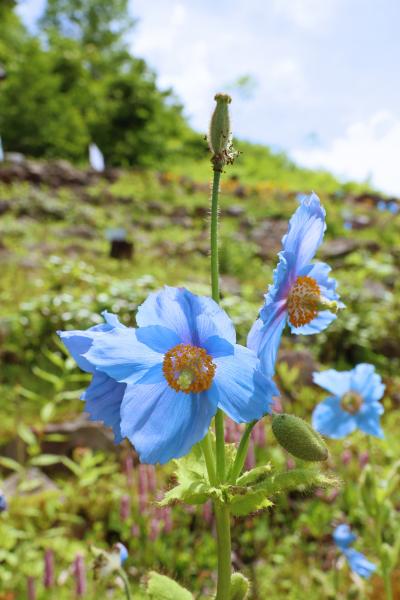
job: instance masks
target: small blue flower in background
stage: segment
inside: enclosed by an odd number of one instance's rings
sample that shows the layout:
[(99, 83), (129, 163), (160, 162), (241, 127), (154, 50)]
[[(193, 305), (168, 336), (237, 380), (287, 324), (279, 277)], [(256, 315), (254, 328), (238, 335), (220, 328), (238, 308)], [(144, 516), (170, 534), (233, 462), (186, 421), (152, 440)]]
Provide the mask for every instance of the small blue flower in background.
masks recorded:
[(288, 231), (282, 240), (283, 249), (279, 254), (279, 263), (274, 272), (273, 283), (269, 288), (264, 305), (248, 336), (248, 347), (254, 350), (259, 356), (264, 373), (268, 376), (274, 375), (276, 357), (285, 323), (289, 322), (292, 333), (308, 335), (322, 331), (335, 319), (337, 310), (345, 305), (339, 302), (335, 280), (329, 277), (330, 267), (324, 263), (310, 263), (322, 241), (326, 227), (325, 220), (325, 212), (316, 194), (300, 198), (300, 205), (290, 220)]
[(5, 497), (0, 491), (0, 513), (1, 513), (7, 510), (8, 506), (7, 507), (7, 502)]
[(366, 557), (361, 553), (350, 547), (351, 544), (356, 540), (357, 536), (351, 532), (350, 527), (346, 524), (341, 524), (333, 531), (333, 538), (336, 545), (346, 558), (351, 570), (364, 578), (368, 578), (373, 574), (376, 569), (376, 565), (366, 559)]
[(116, 546), (119, 550), (120, 563), (121, 565), (121, 567), (128, 558), (128, 551), (126, 547), (120, 542), (119, 541), (116, 545)]
[(373, 365), (361, 363), (352, 370), (340, 372), (332, 369), (313, 374), (314, 382), (332, 394), (317, 406), (314, 410), (312, 418), (313, 427), (322, 434), (335, 439), (347, 436), (357, 428), (368, 434), (383, 438), (383, 432), (380, 425), (380, 417), (384, 410), (383, 406), (379, 401), (383, 396), (385, 387), (380, 376), (376, 373)]
[(144, 463), (164, 463), (187, 454), (193, 445), (203, 439), (218, 408), (222, 408), (235, 422), (248, 422), (259, 419), (271, 410), (272, 396), (278, 394), (274, 383), (260, 372), (256, 353), (236, 343), (236, 335), (232, 322), (223, 310), (210, 298), (197, 296), (182, 288), (166, 287), (162, 290), (151, 294), (139, 308), (137, 315), (137, 329), (123, 327), (115, 317), (107, 314), (107, 324), (81, 332), (61, 332), (61, 337), (80, 367), (95, 374), (91, 384), (85, 393), (86, 409), (90, 398), (91, 417), (103, 420), (107, 424), (120, 425), (120, 436), (129, 438)]

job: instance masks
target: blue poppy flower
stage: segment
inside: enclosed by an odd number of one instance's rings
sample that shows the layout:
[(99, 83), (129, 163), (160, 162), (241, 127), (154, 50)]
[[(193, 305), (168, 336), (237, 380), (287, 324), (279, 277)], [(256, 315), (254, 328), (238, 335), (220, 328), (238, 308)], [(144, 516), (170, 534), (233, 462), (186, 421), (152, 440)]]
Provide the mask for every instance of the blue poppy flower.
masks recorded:
[(263, 370), (267, 376), (273, 376), (277, 352), (285, 323), (289, 323), (292, 333), (308, 335), (322, 331), (335, 319), (337, 310), (344, 306), (338, 299), (335, 280), (329, 277), (330, 267), (324, 263), (310, 263), (322, 241), (325, 229), (325, 211), (316, 195), (302, 197), (300, 205), (290, 220), (288, 231), (282, 240), (283, 249), (279, 254), (279, 263), (274, 272), (273, 281), (265, 297), (265, 303), (259, 314), (259, 318), (254, 324), (248, 336), (248, 347), (254, 350), (259, 356)]
[(5, 497), (0, 491), (0, 513), (1, 513), (7, 510), (7, 502)]
[[(142, 462), (153, 464), (157, 462), (163, 463), (186, 454), (192, 446), (204, 437), (218, 408), (222, 408), (235, 422), (248, 422), (258, 419), (271, 410), (272, 395), (278, 394), (275, 385), (258, 370), (259, 362), (254, 352), (237, 344), (233, 324), (224, 311), (211, 298), (195, 296), (185, 289), (166, 287), (162, 290), (151, 294), (139, 308), (137, 315), (138, 329), (115, 326), (108, 330), (81, 332), (87, 344), (84, 345), (77, 332), (71, 338), (69, 349), (74, 356), (78, 354), (94, 370), (126, 386), (120, 406), (121, 434), (129, 439), (136, 449)], [(102, 394), (106, 400), (107, 390)]]
[(123, 383), (119, 383), (104, 373), (95, 370), (95, 366), (88, 361), (84, 356), (92, 344), (92, 340), (95, 335), (101, 335), (115, 328), (125, 329), (116, 316), (104, 310), (103, 315), (105, 323), (94, 326), (85, 331), (61, 331), (57, 332), (66, 347), (82, 370), (93, 374), (92, 382), (80, 398), (85, 401), (85, 411), (89, 414), (89, 418), (94, 421), (102, 421), (113, 430), (115, 443), (121, 442), (122, 438), (120, 426), (120, 408), (126, 385)]
[(347, 436), (357, 428), (368, 434), (383, 438), (383, 432), (380, 425), (380, 416), (384, 411), (383, 405), (379, 401), (383, 395), (385, 387), (382, 383), (381, 378), (375, 371), (374, 365), (361, 363), (352, 370), (340, 372), (332, 369), (313, 374), (313, 379), (316, 384), (322, 387), (332, 394), (317, 406), (314, 410), (312, 420), (314, 428), (322, 434), (335, 439)]
[(363, 554), (349, 546), (356, 540), (357, 536), (351, 532), (350, 527), (346, 524), (341, 524), (333, 531), (333, 538), (336, 545), (346, 558), (351, 570), (364, 578), (369, 578), (376, 569), (376, 565), (369, 561), (367, 559)]

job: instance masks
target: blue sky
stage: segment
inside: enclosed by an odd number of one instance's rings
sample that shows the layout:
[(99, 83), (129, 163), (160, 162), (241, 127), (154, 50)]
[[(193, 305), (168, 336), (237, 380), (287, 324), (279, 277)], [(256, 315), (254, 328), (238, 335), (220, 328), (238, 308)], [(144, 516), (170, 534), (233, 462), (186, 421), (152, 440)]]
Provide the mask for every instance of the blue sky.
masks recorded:
[[(398, 165), (400, 152), (400, 39), (397, 32), (400, 19), (400, 1), (394, 0), (246, 0), (133, 0), (130, 13), (139, 20), (130, 40), (133, 53), (144, 58), (158, 74), (160, 86), (172, 86), (185, 106), (191, 124), (199, 131), (206, 131), (214, 92), (230, 90), (234, 99), (232, 106), (234, 134), (285, 150), (301, 165), (326, 167), (340, 176), (362, 180), (370, 177), (375, 185), (387, 192), (400, 195), (400, 169)], [(43, 7), (44, 0), (23, 0), (19, 10), (27, 24), (32, 25)], [(235, 88), (234, 83), (243, 75), (249, 75), (253, 83), (245, 93)]]

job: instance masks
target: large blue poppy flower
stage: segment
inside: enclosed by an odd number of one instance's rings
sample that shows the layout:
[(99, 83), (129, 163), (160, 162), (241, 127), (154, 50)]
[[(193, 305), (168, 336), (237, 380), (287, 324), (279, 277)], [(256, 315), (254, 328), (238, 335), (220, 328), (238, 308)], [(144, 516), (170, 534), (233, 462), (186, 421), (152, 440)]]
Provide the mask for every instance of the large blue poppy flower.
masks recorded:
[(259, 362), (254, 352), (237, 344), (233, 324), (224, 311), (210, 298), (195, 296), (185, 289), (168, 287), (151, 294), (138, 310), (137, 319), (138, 329), (115, 327), (101, 332), (90, 330), (82, 334), (91, 340), (84, 349), (81, 341), (73, 348), (71, 342), (69, 348), (74, 356), (78, 353), (94, 370), (126, 386), (120, 406), (121, 434), (129, 439), (135, 447), (143, 463), (163, 463), (186, 454), (192, 446), (203, 438), (217, 409), (221, 407), (235, 422), (247, 422), (258, 419), (271, 410), (272, 395), (277, 393), (275, 385), (258, 370)]
[(333, 538), (336, 545), (346, 558), (351, 570), (364, 578), (368, 578), (373, 574), (376, 569), (376, 565), (371, 562), (361, 553), (349, 546), (356, 540), (357, 536), (351, 532), (350, 527), (346, 524), (341, 524), (333, 531)]
[(332, 369), (313, 374), (314, 382), (332, 394), (317, 406), (314, 410), (312, 419), (314, 428), (324, 435), (337, 439), (347, 436), (357, 428), (368, 434), (383, 438), (383, 432), (380, 425), (380, 416), (384, 411), (383, 405), (379, 401), (383, 395), (385, 387), (382, 383), (381, 377), (376, 373), (373, 365), (361, 363), (352, 370), (340, 372)]
[(283, 248), (279, 255), (279, 263), (274, 272), (273, 281), (265, 297), (265, 303), (259, 314), (259, 318), (254, 324), (248, 336), (248, 347), (254, 350), (259, 356), (263, 370), (267, 376), (272, 376), (274, 372), (276, 357), (285, 323), (289, 323), (292, 333), (308, 335), (323, 331), (336, 317), (336, 311), (344, 305), (339, 303), (335, 280), (329, 277), (330, 267), (324, 263), (310, 263), (322, 241), (325, 229), (325, 211), (316, 195), (312, 194), (301, 198), (301, 203), (289, 222), (288, 232), (282, 239)]
[(95, 366), (83, 356), (89, 349), (95, 336), (101, 335), (115, 328), (125, 329), (116, 316), (104, 310), (102, 314), (106, 322), (95, 326), (85, 331), (58, 331), (59, 336), (79, 366), (82, 370), (93, 374), (92, 380), (87, 390), (82, 394), (81, 399), (85, 401), (85, 411), (89, 414), (89, 418), (94, 421), (102, 421), (113, 430), (115, 443), (122, 442), (120, 423), (120, 408), (125, 389), (127, 384), (119, 383), (104, 373), (96, 370)]

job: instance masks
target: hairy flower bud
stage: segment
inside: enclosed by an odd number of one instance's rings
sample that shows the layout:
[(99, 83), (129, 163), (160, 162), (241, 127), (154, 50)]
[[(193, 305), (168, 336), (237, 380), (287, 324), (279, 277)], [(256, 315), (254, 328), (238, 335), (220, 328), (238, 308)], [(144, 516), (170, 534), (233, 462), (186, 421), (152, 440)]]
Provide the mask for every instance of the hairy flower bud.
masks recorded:
[(321, 436), (307, 423), (302, 419), (293, 415), (282, 414), (273, 416), (272, 427), (273, 433), (281, 446), (294, 456), (303, 460), (310, 461), (322, 461), (328, 459), (328, 450)]
[(244, 600), (248, 597), (249, 587), (249, 581), (240, 573), (234, 573), (231, 577), (231, 581), (230, 600)]
[(210, 126), (208, 136), (208, 142), (210, 150), (213, 155), (211, 160), (214, 166), (214, 170), (221, 172), (226, 164), (231, 164), (237, 155), (237, 153), (232, 146), (232, 137), (229, 110), (229, 105), (231, 102), (231, 96), (220, 93), (215, 95), (216, 106), (211, 118)]

